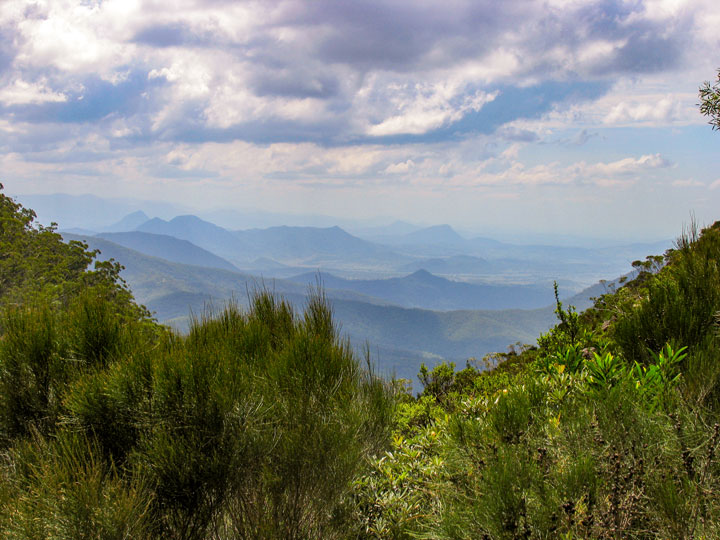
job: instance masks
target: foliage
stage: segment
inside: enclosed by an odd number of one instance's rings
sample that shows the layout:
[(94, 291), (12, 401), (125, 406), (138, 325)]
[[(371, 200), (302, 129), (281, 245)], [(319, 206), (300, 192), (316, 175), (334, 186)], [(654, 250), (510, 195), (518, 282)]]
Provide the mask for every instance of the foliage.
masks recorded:
[(93, 270), (89, 268), (98, 251), (89, 251), (86, 244), (76, 241), (65, 242), (57, 232), (55, 224), (46, 227), (35, 223), (36, 213), (20, 205), (2, 193), (3, 187), (0, 183), (0, 307), (30, 303), (60, 305), (66, 304), (83, 291), (93, 289), (104, 295), (111, 295), (115, 309), (121, 310), (130, 318), (150, 318), (146, 309), (134, 303), (131, 293), (120, 276), (123, 267), (115, 261), (94, 261)]
[(657, 273), (649, 277), (641, 288), (635, 291), (632, 303), (617, 305), (616, 320), (612, 326), (612, 336), (626, 358), (644, 363), (650, 360), (649, 351), (658, 351), (668, 342), (680, 343), (692, 349), (702, 344), (706, 336), (715, 326), (715, 315), (720, 309), (720, 222), (698, 233), (694, 227), (681, 236), (675, 249), (668, 256), (667, 264)]
[[(487, 372), (456, 371), (451, 363), (420, 371), (424, 392), (415, 402), (404, 403), (398, 410), (395, 441), (419, 441), (429, 429), (442, 444), (415, 457), (412, 466), (399, 444), (376, 463), (376, 470), (356, 483), (362, 503), (358, 518), (373, 537), (404, 538), (716, 538), (720, 513), (717, 418), (720, 411), (720, 368), (714, 315), (720, 308), (714, 301), (715, 290), (702, 295), (704, 287), (717, 287), (713, 268), (720, 255), (714, 248), (716, 226), (699, 233), (686, 233), (672, 252), (634, 263), (636, 276), (601, 297), (589, 313), (578, 314), (556, 302), (559, 324), (539, 339), (537, 350), (495, 355), (494, 369)], [(662, 289), (683, 291), (674, 296), (658, 294)], [(422, 497), (432, 490), (439, 498)], [(629, 330), (628, 321), (640, 321)], [(647, 344), (659, 344), (648, 351)]]
[(399, 416), (404, 419), (399, 430), (394, 433), (391, 448), (371, 460), (369, 472), (359, 477), (354, 483), (350, 501), (354, 525), (348, 537), (387, 539), (398, 539), (411, 538), (434, 524), (440, 517), (442, 509), (442, 494), (447, 488), (446, 464), (442, 453), (447, 442), (447, 417), (438, 406), (434, 406), (432, 398), (425, 397), (419, 407), (400, 405)]
[[(197, 319), (186, 339), (168, 333), (148, 334), (142, 324), (126, 324), (107, 300), (83, 299), (55, 320), (47, 311), (15, 310), (8, 313), (7, 332), (0, 355), (5, 388), (17, 390), (4, 398), (5, 437), (10, 445), (8, 475), (13, 483), (24, 481), (14, 473), (18, 448), (38, 446), (35, 440), (67, 436), (71, 454), (90, 444), (92, 459), (116, 474), (118, 486), (144, 486), (135, 502), (144, 508), (139, 527), (155, 536), (178, 538), (301, 538), (338, 536), (345, 519), (341, 502), (366, 459), (384, 446), (394, 405), (385, 383), (360, 368), (347, 343), (338, 337), (326, 302), (318, 295), (310, 301), (303, 316), (298, 318), (289, 305), (264, 292), (255, 297), (251, 311), (245, 315), (232, 305), (216, 317)], [(45, 487), (58, 479), (42, 476), (38, 491), (29, 491), (27, 507), (12, 504), (9, 515), (23, 515), (37, 505), (51, 504), (47, 497), (69, 486)], [(81, 489), (105, 489), (92, 483), (95, 472), (80, 470), (75, 484)], [(111, 488), (108, 505), (122, 504), (125, 491)], [(38, 450), (39, 469), (55, 470), (61, 464), (46, 462)]]
[[(0, 266), (8, 285), (0, 320), (0, 526), (3, 538), (165, 538), (186, 539), (279, 538), (682, 539), (720, 538), (720, 353), (717, 315), (720, 310), (720, 223), (700, 232), (691, 227), (669, 253), (634, 262), (635, 276), (596, 300), (595, 307), (581, 314), (556, 299), (557, 326), (539, 338), (537, 347), (520, 346), (486, 357), (483, 366), (471, 359), (461, 371), (452, 362), (420, 370), (423, 393), (412, 397), (403, 381), (384, 382), (360, 366), (347, 341), (340, 337), (323, 294), (315, 291), (301, 315), (272, 293), (258, 292), (246, 313), (234, 305), (195, 319), (185, 337), (154, 324), (118, 279), (120, 266), (112, 264), (87, 270), (91, 254), (80, 245), (65, 252), (54, 231), (32, 226), (32, 214), (4, 197), (4, 254)], [(19, 254), (35, 249), (66, 262), (25, 268)]]
[(301, 317), (287, 303), (266, 292), (257, 293), (247, 314), (232, 305), (219, 314), (209, 313), (195, 320), (187, 337), (178, 336), (150, 321), (119, 278), (120, 265), (110, 262), (86, 269), (94, 254), (78, 243), (64, 244), (53, 227), (33, 226), (34, 214), (3, 196), (1, 274), (7, 281), (0, 330), (0, 439), (1, 443), (0, 536), (19, 538), (163, 537), (176, 538), (333, 538), (347, 528), (346, 499), (353, 479), (387, 444), (395, 403), (388, 385), (360, 366), (347, 341), (340, 338), (322, 293), (312, 295)]
[(0, 473), (3, 489), (0, 493), (0, 528), (3, 538), (14, 539), (37, 538), (67, 538), (80, 539), (99, 538), (113, 540), (150, 538), (151, 524), (148, 514), (151, 495), (141, 478), (123, 479), (113, 465), (103, 460), (95, 444), (81, 434), (62, 432), (55, 438), (46, 438), (36, 433), (29, 440), (18, 443), (7, 455)]
[(719, 69), (717, 81), (713, 84), (707, 81), (699, 88), (699, 96), (701, 101), (700, 106), (700, 112), (704, 115), (710, 118), (709, 122), (714, 129), (720, 129), (720, 71)]

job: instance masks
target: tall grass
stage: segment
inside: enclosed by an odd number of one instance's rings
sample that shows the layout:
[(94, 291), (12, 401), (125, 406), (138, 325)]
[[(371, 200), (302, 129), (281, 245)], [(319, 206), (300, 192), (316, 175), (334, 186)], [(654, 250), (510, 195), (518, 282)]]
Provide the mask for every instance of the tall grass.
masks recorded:
[(2, 315), (3, 334), (0, 343), (0, 440), (7, 444), (13, 438), (24, 435), (34, 427), (46, 433), (55, 422), (59, 413), (60, 397), (67, 378), (67, 366), (62, 357), (55, 318), (48, 307), (12, 307)]
[[(299, 316), (288, 303), (264, 291), (255, 296), (248, 313), (231, 304), (224, 311), (195, 319), (186, 337), (160, 332), (145, 332), (145, 325), (130, 323), (101, 298), (86, 298), (60, 314), (44, 310), (16, 310), (7, 314), (0, 358), (0, 384), (9, 391), (2, 399), (3, 432), (8, 446), (4, 476), (17, 490), (1, 494), (0, 533), (24, 537), (117, 537), (100, 532), (113, 523), (110, 514), (117, 513), (117, 530), (129, 537), (149, 536), (182, 539), (229, 538), (343, 538), (348, 518), (344, 502), (352, 481), (387, 442), (395, 403), (387, 384), (360, 366), (347, 340), (340, 337), (327, 303), (320, 293), (312, 296)], [(34, 514), (48, 522), (33, 533)], [(93, 529), (77, 530), (85, 518)], [(59, 496), (66, 506), (57, 508), (52, 501)], [(22, 490), (26, 497), (13, 496)]]
[(0, 534), (6, 539), (94, 539), (121, 540), (150, 538), (151, 520), (149, 513), (151, 496), (140, 477), (123, 478), (111, 463), (104, 461), (94, 442), (81, 434), (65, 432), (49, 438), (35, 431), (30, 437), (15, 445), (5, 456), (0, 472), (3, 488), (0, 492)]
[(645, 294), (641, 298), (639, 304), (622, 313), (614, 325), (614, 338), (628, 359), (649, 361), (649, 351), (659, 351), (668, 341), (689, 347), (691, 352), (702, 343), (715, 324), (715, 316), (720, 310), (720, 225), (716, 224), (699, 234), (693, 227), (681, 236), (676, 243), (676, 249), (670, 256), (667, 265), (655, 276), (647, 282)]

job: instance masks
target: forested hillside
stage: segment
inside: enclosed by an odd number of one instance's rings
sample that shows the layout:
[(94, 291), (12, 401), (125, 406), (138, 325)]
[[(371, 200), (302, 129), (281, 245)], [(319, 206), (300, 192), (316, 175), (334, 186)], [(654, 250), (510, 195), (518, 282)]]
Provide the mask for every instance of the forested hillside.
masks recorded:
[(600, 296), (593, 307), (581, 313), (556, 301), (558, 324), (531, 347), (518, 346), (458, 369), (448, 364), (420, 370), (421, 395), (410, 394), (403, 380), (385, 381), (373, 375), (339, 334), (321, 290), (315, 294), (302, 314), (272, 294), (258, 293), (247, 310), (231, 306), (214, 317), (196, 319), (185, 337), (155, 323), (119, 279), (120, 266), (108, 261), (91, 266), (94, 254), (81, 242), (64, 243), (53, 229), (34, 225), (32, 213), (0, 193), (0, 457), (0, 535), (4, 538), (140, 538), (211, 539), (252, 538), (486, 538), (499, 539), (600, 538), (720, 538), (720, 357), (717, 314), (720, 310), (720, 224), (682, 234), (674, 250), (636, 262), (637, 276)]
[(66, 245), (52, 229), (33, 226), (33, 214), (2, 195), (2, 275), (10, 286), (3, 289), (4, 308), (0, 324), (0, 535), (4, 538), (282, 538), (333, 537), (348, 522), (347, 497), (352, 480), (367, 470), (368, 458), (381, 452), (388, 442), (394, 402), (390, 386), (360, 367), (347, 342), (339, 338), (326, 302), (319, 291), (299, 316), (287, 303), (266, 292), (256, 295), (247, 313), (231, 306), (215, 319), (196, 320), (185, 338), (151, 321), (118, 280), (119, 267), (108, 261), (88, 271), (93, 254), (77, 241)]

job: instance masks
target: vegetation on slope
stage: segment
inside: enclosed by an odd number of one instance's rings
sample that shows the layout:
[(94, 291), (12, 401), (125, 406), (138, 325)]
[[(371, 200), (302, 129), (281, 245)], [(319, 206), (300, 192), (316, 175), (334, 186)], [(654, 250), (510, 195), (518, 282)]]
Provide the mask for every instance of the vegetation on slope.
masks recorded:
[[(231, 306), (216, 317), (197, 319), (185, 338), (149, 321), (141, 309), (127, 310), (124, 296), (105, 294), (105, 289), (85, 286), (92, 273), (81, 270), (62, 283), (63, 301), (36, 301), (35, 296), (4, 309), (0, 345), (0, 537), (9, 538), (329, 538), (341, 536), (350, 515), (343, 504), (352, 479), (360, 474), (369, 456), (385, 446), (393, 404), (387, 385), (360, 367), (347, 342), (339, 338), (323, 296), (314, 295), (300, 317), (289, 305), (264, 292), (257, 295), (248, 313)], [(20, 247), (42, 233), (28, 218), (18, 235)], [(7, 220), (17, 215), (31, 217), (9, 200)], [(61, 240), (52, 233), (41, 237), (45, 248)], [(110, 278), (103, 286), (113, 292), (125, 290)], [(13, 238), (4, 245), (10, 255), (16, 247)], [(70, 247), (90, 259), (80, 243)]]
[[(138, 317), (146, 314), (132, 302), (132, 296), (119, 275), (121, 266), (113, 261), (95, 262), (93, 271), (89, 268), (97, 252), (89, 251), (85, 243), (74, 241), (65, 244), (60, 235), (56, 233), (54, 225), (46, 227), (34, 223), (35, 213), (0, 193), (0, 306), (16, 305), (33, 301), (48, 304), (62, 303), (83, 289), (94, 288), (112, 297), (119, 309), (132, 312)], [(0, 183), (0, 192), (4, 189)]]
[(699, 232), (692, 226), (666, 254), (635, 262), (637, 276), (598, 298), (592, 308), (580, 313), (556, 300), (557, 326), (539, 337), (537, 347), (518, 346), (457, 371), (451, 363), (420, 371), (423, 393), (411, 396), (402, 380), (385, 382), (360, 367), (347, 342), (339, 337), (326, 301), (316, 293), (301, 316), (275, 296), (260, 292), (246, 312), (232, 306), (215, 316), (195, 320), (187, 337), (178, 335), (150, 320), (118, 279), (119, 266), (110, 261), (88, 269), (94, 254), (81, 243), (63, 244), (53, 229), (33, 226), (33, 214), (0, 194), (0, 274), (2, 278), (0, 330), (0, 536), (7, 538), (145, 538), (208, 539), (258, 538), (705, 539), (720, 538), (720, 349), (717, 342), (720, 305), (720, 222)]
[(717, 538), (720, 534), (720, 465), (718, 461), (720, 397), (720, 357), (716, 316), (720, 308), (720, 223), (698, 233), (692, 231), (681, 238), (675, 251), (637, 263), (638, 276), (618, 290), (600, 297), (593, 308), (579, 314), (557, 302), (558, 325), (538, 340), (539, 347), (516, 350), (487, 360), (501, 360), (497, 368), (483, 374), (471, 365), (457, 373), (451, 364), (420, 372), (424, 393), (399, 405), (392, 448), (374, 460), (374, 471), (356, 482), (358, 535), (379, 538), (683, 538)]

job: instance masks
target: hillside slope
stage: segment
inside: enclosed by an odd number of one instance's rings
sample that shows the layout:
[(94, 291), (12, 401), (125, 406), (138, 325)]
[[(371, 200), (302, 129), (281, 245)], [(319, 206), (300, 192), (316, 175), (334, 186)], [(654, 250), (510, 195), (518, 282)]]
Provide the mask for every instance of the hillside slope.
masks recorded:
[(238, 272), (238, 268), (228, 261), (186, 240), (182, 240), (171, 236), (137, 231), (130, 232), (114, 232), (100, 233), (95, 236), (150, 256), (158, 257), (173, 262), (184, 264), (216, 268)]
[(366, 280), (341, 278), (328, 273), (307, 273), (287, 279), (300, 283), (313, 283), (319, 276), (323, 284), (328, 288), (350, 290), (385, 300), (393, 304), (404, 307), (446, 311), (468, 309), (492, 310), (497, 309), (534, 309), (550, 305), (554, 302), (552, 285), (487, 285), (453, 281), (434, 275), (423, 269), (401, 278)]
[[(433, 364), (444, 359), (462, 361), (470, 357), (481, 357), (490, 352), (504, 349), (509, 343), (533, 341), (541, 331), (548, 330), (554, 319), (551, 307), (535, 310), (508, 310), (439, 312), (420, 309), (409, 309), (388, 305), (386, 300), (340, 288), (326, 287), (325, 292), (332, 305), (341, 328), (358, 348), (367, 342), (379, 355), (379, 367), (382, 372), (413, 379), (422, 361)], [(85, 237), (66, 234), (64, 238), (86, 241), (90, 247), (101, 251), (100, 260), (114, 258), (125, 266), (122, 274), (139, 302), (147, 306), (161, 322), (170, 323), (181, 329), (187, 329), (190, 313), (201, 314), (210, 304), (220, 308), (231, 298), (246, 306), (249, 293), (263, 287), (283, 296), (298, 307), (302, 307), (307, 299), (308, 285), (284, 280), (272, 280), (268, 282), (250, 274), (181, 264), (146, 255), (98, 237)]]

